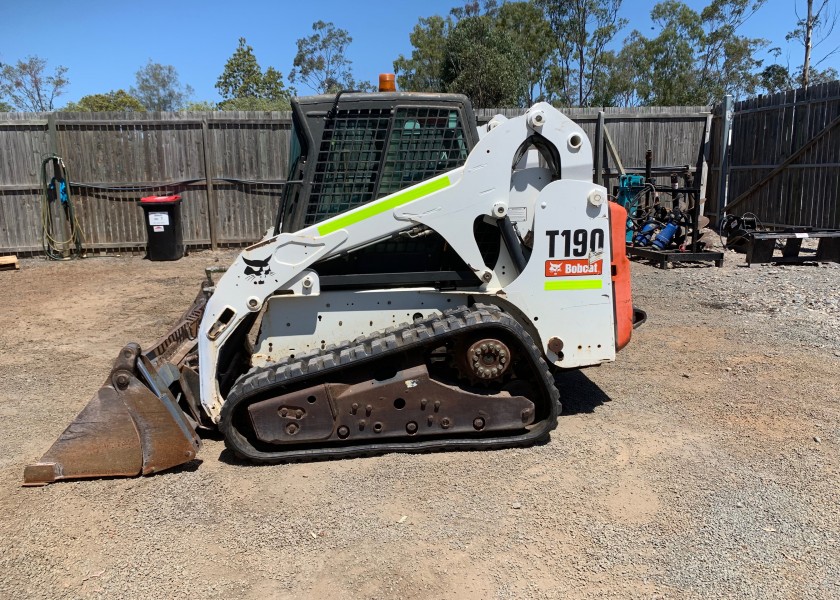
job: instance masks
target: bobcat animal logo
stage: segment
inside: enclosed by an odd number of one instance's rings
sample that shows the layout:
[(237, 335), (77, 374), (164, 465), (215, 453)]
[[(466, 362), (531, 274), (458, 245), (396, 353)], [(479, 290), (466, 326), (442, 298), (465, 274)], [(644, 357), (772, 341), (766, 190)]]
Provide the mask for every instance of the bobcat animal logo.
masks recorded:
[(250, 260), (243, 257), (243, 259), (247, 266), (244, 271), (246, 277), (255, 284), (261, 285), (265, 283), (265, 278), (272, 273), (269, 264), (270, 256), (263, 260)]

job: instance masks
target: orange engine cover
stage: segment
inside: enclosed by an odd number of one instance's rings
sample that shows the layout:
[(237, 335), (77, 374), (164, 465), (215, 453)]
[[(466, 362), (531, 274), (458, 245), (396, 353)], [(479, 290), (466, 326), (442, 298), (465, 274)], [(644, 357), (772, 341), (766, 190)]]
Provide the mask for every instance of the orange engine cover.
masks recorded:
[(616, 351), (620, 350), (630, 342), (633, 326), (633, 309), (631, 287), (630, 262), (626, 255), (626, 247), (625, 242), (627, 215), (625, 208), (614, 202), (609, 202), (612, 257), (611, 261), (615, 324), (615, 339)]

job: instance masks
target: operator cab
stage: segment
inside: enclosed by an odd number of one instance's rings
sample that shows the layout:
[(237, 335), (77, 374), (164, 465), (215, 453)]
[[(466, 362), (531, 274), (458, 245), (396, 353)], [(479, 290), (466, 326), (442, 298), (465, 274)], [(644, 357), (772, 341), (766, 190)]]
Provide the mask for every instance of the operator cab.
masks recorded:
[(346, 93), (292, 99), (293, 128), (288, 180), (275, 231), (293, 232), (463, 165), (478, 139), (474, 115), (469, 101), (463, 94), (387, 93)]
[[(391, 194), (463, 165), (478, 139), (475, 116), (468, 97), (456, 94), (388, 92), (378, 93), (345, 92), (292, 99), (293, 126), (288, 179), (275, 225), (275, 232), (295, 232), (356, 207)], [(359, 275), (375, 274), (370, 283), (379, 287), (398, 281), (386, 278), (388, 274), (403, 274), (399, 279), (405, 283), (405, 272), (418, 273), (416, 283), (426, 280), (431, 284), (440, 284), (445, 279), (475, 285), (475, 276), (436, 232), (426, 230), (383, 240), (350, 253), (314, 265), (326, 287), (342, 284), (341, 275), (354, 274), (353, 286), (359, 286)], [(476, 237), (487, 238), (491, 247), (497, 242), (498, 230), (483, 223), (477, 223)]]

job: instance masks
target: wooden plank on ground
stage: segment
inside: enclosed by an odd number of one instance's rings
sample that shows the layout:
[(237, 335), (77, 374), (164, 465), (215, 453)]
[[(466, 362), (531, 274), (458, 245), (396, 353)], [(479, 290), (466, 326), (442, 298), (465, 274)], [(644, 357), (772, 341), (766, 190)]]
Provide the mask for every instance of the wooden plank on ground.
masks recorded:
[(0, 256), (0, 270), (19, 270), (20, 266), (16, 255), (10, 256)]

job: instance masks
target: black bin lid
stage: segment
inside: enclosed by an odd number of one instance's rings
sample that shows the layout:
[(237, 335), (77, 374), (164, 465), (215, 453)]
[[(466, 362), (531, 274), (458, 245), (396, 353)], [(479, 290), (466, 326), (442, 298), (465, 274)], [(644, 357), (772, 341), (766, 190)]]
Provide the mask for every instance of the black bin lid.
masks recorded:
[(164, 196), (150, 196), (141, 198), (140, 203), (148, 205), (151, 204), (167, 204), (176, 203), (181, 201), (181, 197), (178, 195), (166, 195)]

